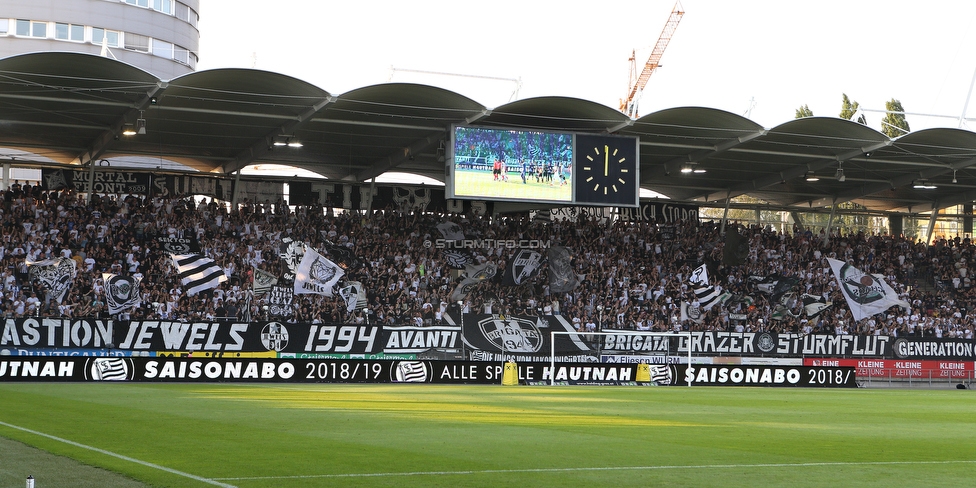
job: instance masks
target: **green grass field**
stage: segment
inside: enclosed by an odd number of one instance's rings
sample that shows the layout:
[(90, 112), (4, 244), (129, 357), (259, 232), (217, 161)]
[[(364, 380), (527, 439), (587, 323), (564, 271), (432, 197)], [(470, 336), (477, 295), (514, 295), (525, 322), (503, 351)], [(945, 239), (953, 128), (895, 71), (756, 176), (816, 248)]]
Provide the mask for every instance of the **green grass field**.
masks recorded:
[[(976, 397), (971, 390), (859, 390), (647, 387), (531, 387), (406, 385), (54, 384), (0, 383), (0, 436), (18, 442), (0, 441), (0, 486), (23, 487), (27, 473), (36, 477), (36, 488), (60, 486), (137, 487), (132, 478), (151, 486), (179, 487), (462, 486), (564, 487), (569, 486), (847, 486), (870, 487), (915, 486), (973, 486), (976, 474)], [(20, 442), (64, 458), (32, 451)], [(98, 485), (87, 481), (102, 472)], [(92, 467), (122, 474), (111, 476)]]
[(532, 200), (561, 201), (568, 202), (572, 200), (572, 189), (571, 184), (561, 185), (558, 175), (553, 177), (554, 184), (542, 183), (535, 182), (535, 178), (531, 177), (523, 184), (520, 174), (511, 170), (508, 175), (508, 181), (494, 181), (491, 171), (457, 170), (455, 178), (455, 194), (462, 196), (479, 196), (492, 195), (498, 198), (523, 200), (527, 199)]

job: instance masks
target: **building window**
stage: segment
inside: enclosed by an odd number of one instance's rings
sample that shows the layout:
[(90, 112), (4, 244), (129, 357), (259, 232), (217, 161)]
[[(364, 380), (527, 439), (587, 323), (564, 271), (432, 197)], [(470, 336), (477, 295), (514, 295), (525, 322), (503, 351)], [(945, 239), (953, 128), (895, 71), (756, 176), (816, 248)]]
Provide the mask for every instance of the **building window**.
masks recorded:
[(16, 22), (16, 35), (21, 36), (47, 38), (47, 23), (27, 20), (18, 19)]
[(0, 35), (6, 35), (8, 34), (9, 26), (9, 20), (10, 19), (0, 18)]
[(31, 24), (31, 37), (47, 38), (47, 22), (42, 22), (32, 21)]
[(195, 58), (191, 52), (187, 49), (177, 45), (178, 46), (174, 46), (174, 54), (173, 59), (178, 62), (185, 65), (193, 67), (195, 66)]
[(117, 31), (113, 31), (100, 28), (92, 28), (92, 43), (100, 45), (103, 43), (103, 38), (108, 47), (119, 47), (119, 43), (120, 33)]
[(128, 4), (143, 7), (148, 7), (149, 5), (149, 0), (123, 0)]
[(149, 38), (146, 36), (130, 33), (125, 33), (124, 38), (124, 45), (125, 49), (133, 50), (143, 52), (149, 52)]
[(152, 4), (152, 8), (157, 11), (167, 14), (172, 15), (173, 13), (173, 0), (153, 0)]
[(84, 26), (80, 25), (61, 23), (55, 23), (55, 38), (59, 40), (84, 41)]
[(174, 45), (170, 43), (156, 39), (153, 39), (152, 44), (152, 53), (153, 55), (168, 59), (174, 59)]
[(175, 4), (175, 16), (179, 19), (187, 22), (196, 28), (198, 21), (198, 14), (190, 8), (187, 5), (177, 1)]

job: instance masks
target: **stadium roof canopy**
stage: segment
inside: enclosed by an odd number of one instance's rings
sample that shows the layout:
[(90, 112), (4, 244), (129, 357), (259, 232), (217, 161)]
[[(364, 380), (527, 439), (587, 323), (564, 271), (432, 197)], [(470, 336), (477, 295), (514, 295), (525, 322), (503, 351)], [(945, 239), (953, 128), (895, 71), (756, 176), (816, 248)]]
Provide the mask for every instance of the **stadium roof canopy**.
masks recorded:
[[(852, 201), (872, 210), (917, 213), (976, 200), (976, 132), (939, 128), (913, 132), (893, 140), (869, 127), (837, 118), (813, 117), (795, 120), (767, 129), (733, 113), (701, 107), (671, 108), (632, 119), (614, 109), (582, 99), (555, 97), (525, 99), (490, 109), (462, 95), (436, 87), (414, 84), (379, 84), (335, 95), (311, 84), (282, 74), (250, 69), (222, 69), (194, 72), (166, 82), (130, 65), (110, 59), (79, 53), (43, 52), (0, 59), (0, 149), (0, 163), (29, 152), (13, 161), (18, 165), (77, 164), (128, 157), (174, 161), (203, 172), (230, 173), (250, 164), (283, 164), (310, 170), (330, 179), (363, 182), (388, 171), (413, 173), (444, 181), (443, 156), (452, 124), (620, 134), (640, 137), (641, 187), (680, 200), (722, 205), (729, 198), (747, 194), (776, 206), (799, 210)], [(144, 120), (145, 134), (121, 136), (122, 126)], [(287, 139), (302, 141), (302, 148), (273, 145)], [(689, 164), (706, 172), (681, 172)], [(806, 181), (809, 173), (821, 177), (817, 182)], [(937, 188), (914, 188), (920, 182)]]

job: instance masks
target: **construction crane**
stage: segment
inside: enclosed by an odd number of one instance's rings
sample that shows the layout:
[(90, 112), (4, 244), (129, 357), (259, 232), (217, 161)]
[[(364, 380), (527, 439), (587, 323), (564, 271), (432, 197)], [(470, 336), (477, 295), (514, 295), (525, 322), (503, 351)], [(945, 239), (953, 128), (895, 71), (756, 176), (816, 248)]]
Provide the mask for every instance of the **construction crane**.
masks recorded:
[(637, 105), (643, 90), (652, 73), (660, 66), (660, 60), (676, 29), (678, 24), (685, 13), (679, 1), (675, 5), (667, 22), (640, 74), (637, 74), (636, 55), (636, 50), (632, 51), (632, 55), (629, 59), (631, 68), (630, 72), (628, 93), (626, 97), (620, 100), (620, 110), (629, 116), (638, 117)]

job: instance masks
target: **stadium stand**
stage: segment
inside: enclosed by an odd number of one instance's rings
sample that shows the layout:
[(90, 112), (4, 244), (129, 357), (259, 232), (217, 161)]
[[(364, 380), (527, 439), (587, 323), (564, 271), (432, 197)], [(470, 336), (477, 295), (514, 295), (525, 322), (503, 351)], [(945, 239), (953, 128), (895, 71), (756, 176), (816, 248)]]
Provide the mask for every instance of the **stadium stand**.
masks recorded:
[[(2, 216), (0, 312), (5, 317), (108, 317), (102, 273), (140, 277), (141, 306), (116, 316), (121, 319), (217, 320), (224, 317), (270, 321), (269, 296), (253, 297), (252, 283), (256, 269), (278, 276), (287, 271), (278, 253), (283, 238), (301, 241), (325, 255), (345, 249), (362, 264), (346, 268), (344, 279), (362, 282), (369, 305), (350, 311), (341, 296), (295, 295), (291, 313), (273, 319), (296, 323), (329, 323), (438, 324), (459, 311), (526, 315), (562, 314), (580, 328), (653, 330), (723, 330), (973, 338), (975, 292), (968, 269), (975, 253), (970, 239), (938, 239), (931, 245), (893, 235), (835, 235), (796, 229), (792, 234), (754, 227), (739, 230), (749, 247), (736, 264), (723, 264), (725, 237), (712, 222), (679, 223), (664, 234), (655, 222), (606, 222), (582, 216), (577, 222), (531, 219), (525, 214), (490, 217), (403, 212), (389, 207), (364, 215), (314, 206), (289, 207), (281, 202), (244, 202), (232, 211), (214, 200), (102, 196), (87, 204), (70, 191), (51, 191), (19, 184), (2, 193)], [(582, 279), (571, 291), (556, 293), (550, 290), (546, 260), (519, 285), (506, 284), (502, 275), (517, 248), (471, 249), (476, 263), (494, 262), (499, 273), (474, 287), (460, 303), (450, 298), (462, 275), (430, 241), (439, 237), (437, 226), (449, 220), (468, 235), (499, 240), (535, 240), (571, 250), (573, 272)], [(841, 259), (868, 273), (881, 275), (911, 306), (911, 311), (898, 307), (855, 322), (825, 259)], [(193, 237), (230, 279), (216, 287), (191, 296), (183, 288), (170, 255), (159, 248), (156, 236)], [(30, 279), (26, 262), (59, 257), (75, 259), (78, 272), (64, 300), (59, 303), (37, 281)], [(704, 311), (689, 276), (704, 263), (715, 291), (722, 296), (721, 304)], [(803, 312), (803, 294), (834, 304), (816, 314)], [(770, 276), (790, 284), (787, 290), (771, 291)], [(683, 305), (703, 312), (691, 318), (683, 310)]]

